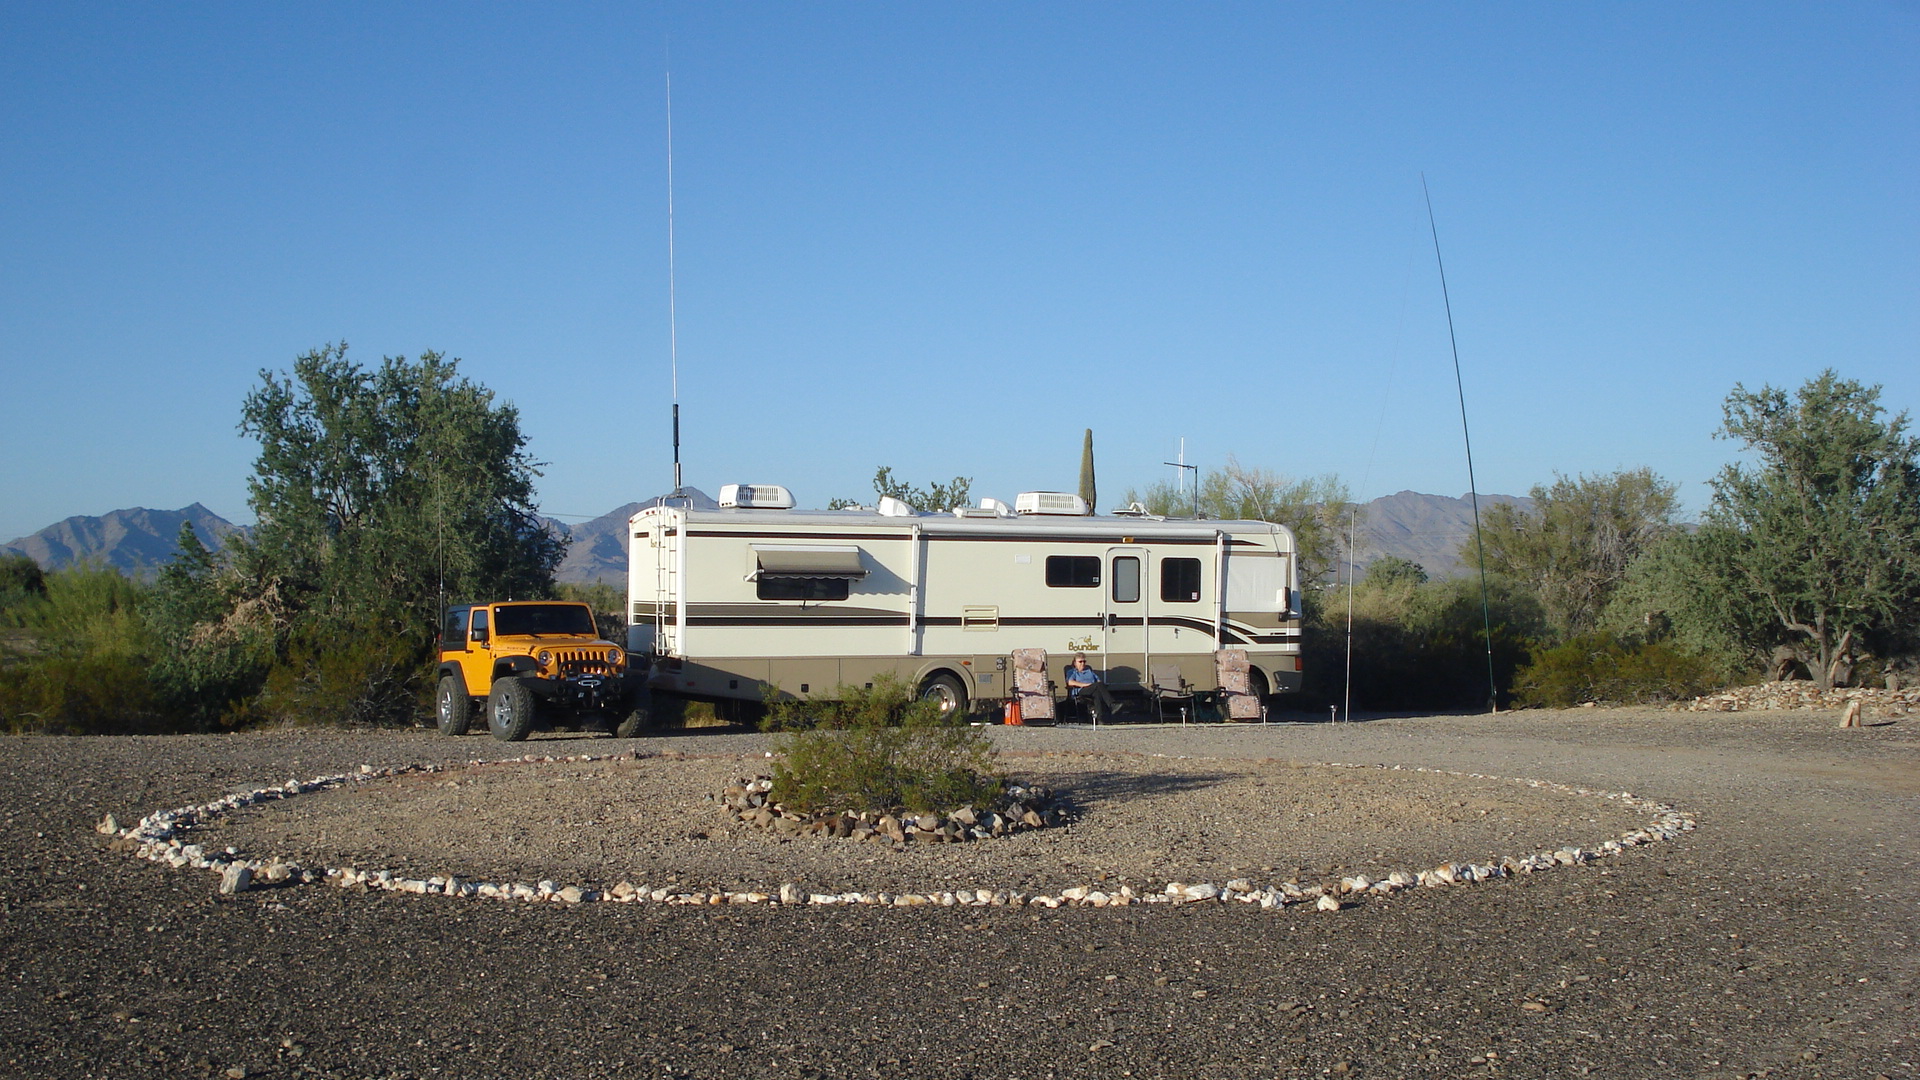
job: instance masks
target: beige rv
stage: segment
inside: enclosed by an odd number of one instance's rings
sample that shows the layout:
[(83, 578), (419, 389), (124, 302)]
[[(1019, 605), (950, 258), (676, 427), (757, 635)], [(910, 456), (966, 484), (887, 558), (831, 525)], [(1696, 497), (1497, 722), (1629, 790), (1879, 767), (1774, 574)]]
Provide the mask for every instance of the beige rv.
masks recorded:
[(1079, 496), (1048, 492), (1024, 493), (1012, 507), (993, 499), (945, 513), (919, 513), (890, 498), (874, 509), (798, 511), (787, 489), (769, 485), (728, 485), (714, 510), (663, 499), (630, 517), (629, 651), (652, 658), (649, 684), (657, 691), (716, 701), (761, 701), (767, 689), (803, 697), (891, 673), (956, 708), (1002, 700), (1010, 694), (1009, 658), (1015, 649), (1045, 649), (1053, 678), (1081, 652), (1117, 692), (1140, 689), (1171, 664), (1196, 688), (1217, 686), (1215, 649), (1246, 649), (1255, 694), (1297, 691), (1301, 678), (1298, 573), (1293, 534), (1282, 525), (1249, 521), (1163, 520), (1140, 515), (1093, 516)]

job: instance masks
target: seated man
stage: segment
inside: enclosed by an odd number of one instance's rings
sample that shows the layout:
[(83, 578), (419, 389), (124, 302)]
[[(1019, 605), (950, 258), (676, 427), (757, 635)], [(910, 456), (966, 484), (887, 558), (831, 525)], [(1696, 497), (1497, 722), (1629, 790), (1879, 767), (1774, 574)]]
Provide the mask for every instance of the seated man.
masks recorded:
[(1101, 680), (1099, 674), (1089, 666), (1084, 653), (1077, 653), (1065, 673), (1065, 681), (1072, 699), (1085, 702), (1092, 719), (1096, 724), (1102, 716), (1111, 717), (1118, 709), (1108, 688)]

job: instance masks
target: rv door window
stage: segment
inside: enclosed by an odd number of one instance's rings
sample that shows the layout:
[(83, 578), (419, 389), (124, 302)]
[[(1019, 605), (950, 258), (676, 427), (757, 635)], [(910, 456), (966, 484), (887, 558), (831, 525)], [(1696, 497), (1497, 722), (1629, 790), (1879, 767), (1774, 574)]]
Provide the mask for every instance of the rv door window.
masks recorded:
[(1200, 600), (1201, 586), (1201, 560), (1192, 558), (1166, 558), (1161, 560), (1160, 599), (1164, 602), (1196, 602)]
[(1112, 600), (1117, 603), (1134, 603), (1139, 601), (1141, 594), (1141, 579), (1140, 558), (1133, 556), (1115, 556), (1113, 562)]
[(1045, 565), (1045, 580), (1048, 587), (1097, 588), (1100, 584), (1101, 559), (1097, 556), (1048, 556)]

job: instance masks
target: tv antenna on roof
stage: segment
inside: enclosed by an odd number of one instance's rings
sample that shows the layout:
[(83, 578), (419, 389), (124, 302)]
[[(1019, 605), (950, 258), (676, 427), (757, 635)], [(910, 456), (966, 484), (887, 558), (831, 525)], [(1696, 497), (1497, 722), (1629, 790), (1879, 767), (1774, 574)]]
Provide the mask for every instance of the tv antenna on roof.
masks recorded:
[(672, 132), (670, 42), (666, 75), (666, 99), (667, 173), (669, 241), (669, 301), (670, 363), (672, 394), (673, 495), (679, 496), (684, 494), (680, 448), (680, 405), (678, 397), (677, 362), (677, 323)]

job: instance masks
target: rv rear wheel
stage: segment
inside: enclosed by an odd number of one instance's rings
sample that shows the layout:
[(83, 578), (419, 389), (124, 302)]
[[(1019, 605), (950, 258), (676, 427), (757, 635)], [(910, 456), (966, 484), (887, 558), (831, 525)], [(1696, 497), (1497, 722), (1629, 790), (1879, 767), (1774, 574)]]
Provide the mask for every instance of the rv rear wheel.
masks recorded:
[(1250, 667), (1248, 673), (1248, 688), (1250, 693), (1260, 705), (1262, 712), (1261, 718), (1263, 722), (1271, 716), (1269, 712), (1273, 707), (1268, 680), (1262, 671), (1256, 667)]
[(921, 700), (937, 702), (942, 717), (949, 717), (965, 710), (967, 703), (967, 697), (964, 687), (956, 677), (947, 673), (939, 673), (928, 678), (921, 686), (919, 696)]
[(1248, 673), (1249, 680), (1248, 685), (1249, 692), (1260, 701), (1263, 705), (1267, 705), (1270, 694), (1268, 682), (1263, 672), (1256, 668), (1250, 667)]

